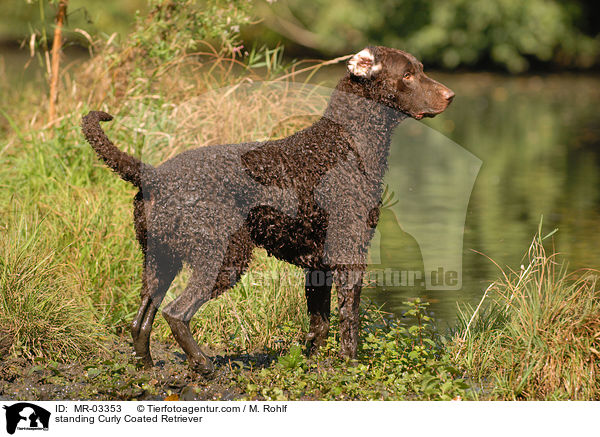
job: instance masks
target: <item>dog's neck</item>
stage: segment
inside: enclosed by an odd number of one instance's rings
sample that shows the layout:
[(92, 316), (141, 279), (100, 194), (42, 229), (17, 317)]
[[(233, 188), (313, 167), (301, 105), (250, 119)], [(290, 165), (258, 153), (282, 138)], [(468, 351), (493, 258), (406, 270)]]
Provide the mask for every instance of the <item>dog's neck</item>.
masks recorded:
[(374, 100), (375, 86), (355, 80), (348, 75), (339, 82), (339, 83), (333, 92), (328, 105), (324, 113), (323, 118), (340, 125), (346, 133), (357, 158), (363, 163), (366, 173), (371, 176), (381, 180), (386, 170), (391, 138), (394, 129), (407, 115)]

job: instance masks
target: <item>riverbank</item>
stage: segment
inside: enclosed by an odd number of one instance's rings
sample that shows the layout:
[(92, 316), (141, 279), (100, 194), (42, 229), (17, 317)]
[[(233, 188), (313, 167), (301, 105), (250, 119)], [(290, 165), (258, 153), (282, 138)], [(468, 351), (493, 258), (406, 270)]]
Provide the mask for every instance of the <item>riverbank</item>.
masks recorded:
[(12, 354), (0, 363), (0, 398), (14, 400), (240, 400), (442, 400), (479, 399), (482, 393), (465, 382), (426, 316), (424, 303), (416, 301), (411, 303), (418, 324), (408, 326), (400, 324), (398, 320), (371, 307), (363, 306), (362, 316), (361, 349), (357, 360), (348, 361), (338, 356), (337, 318), (334, 312), (331, 339), (316, 357), (306, 358), (299, 343), (287, 341), (275, 349), (267, 348), (255, 353), (235, 352), (213, 353), (216, 372), (208, 377), (189, 370), (185, 356), (174, 343), (156, 340), (151, 343), (156, 366), (150, 370), (144, 370), (132, 355), (132, 344), (128, 337), (116, 337), (102, 347), (97, 356), (73, 361), (59, 362), (49, 359), (30, 359)]

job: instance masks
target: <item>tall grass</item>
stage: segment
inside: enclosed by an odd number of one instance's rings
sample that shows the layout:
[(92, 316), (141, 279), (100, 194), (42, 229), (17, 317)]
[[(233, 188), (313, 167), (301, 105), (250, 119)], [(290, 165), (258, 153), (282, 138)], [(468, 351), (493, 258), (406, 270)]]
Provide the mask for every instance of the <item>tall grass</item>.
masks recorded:
[(103, 335), (106, 331), (97, 321), (91, 309), (79, 289), (80, 284), (77, 272), (70, 266), (59, 261), (61, 255), (46, 246), (44, 237), (40, 232), (40, 221), (21, 216), (17, 222), (2, 223), (5, 238), (0, 239), (0, 355), (11, 354), (22, 355), (28, 358), (50, 358), (54, 360), (71, 360), (75, 357), (83, 357), (92, 354), (97, 356), (103, 354)]
[(569, 274), (565, 263), (559, 261), (555, 253), (547, 253), (539, 235), (534, 238), (527, 254), (525, 262), (518, 271), (502, 271), (502, 278), (491, 285), (479, 307), (462, 309), (461, 326), (454, 339), (454, 347), (457, 359), (467, 370), (470, 376), (484, 385), (492, 385), (494, 395), (504, 399), (552, 400), (557, 399), (600, 400), (600, 286), (598, 272), (590, 270), (579, 271)]

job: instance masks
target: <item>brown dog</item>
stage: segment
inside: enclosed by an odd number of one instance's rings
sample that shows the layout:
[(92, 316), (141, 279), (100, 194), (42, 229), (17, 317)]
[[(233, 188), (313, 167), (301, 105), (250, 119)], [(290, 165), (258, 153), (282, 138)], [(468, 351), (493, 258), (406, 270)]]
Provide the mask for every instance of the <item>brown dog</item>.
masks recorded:
[(193, 365), (203, 371), (212, 371), (212, 364), (193, 338), (188, 322), (202, 304), (234, 286), (247, 267), (254, 246), (264, 247), (270, 255), (302, 267), (306, 272), (306, 297), (310, 316), (309, 351), (314, 352), (328, 338), (331, 285), (336, 284), (340, 317), (341, 354), (353, 358), (357, 355), (359, 299), (369, 243), (378, 220), (382, 185), (393, 128), (405, 117), (419, 118), (435, 116), (445, 110), (455, 95), (451, 90), (426, 76), (421, 63), (407, 52), (383, 47), (369, 47), (354, 55), (347, 64), (348, 70), (335, 89), (323, 117), (308, 128), (281, 140), (205, 147), (184, 152), (155, 168), (117, 149), (100, 128), (99, 122), (111, 120), (111, 116), (102, 112), (91, 112), (83, 118), (83, 131), (87, 140), (111, 169), (140, 189), (134, 200), (136, 233), (145, 255), (141, 306), (131, 326), (135, 351), (148, 367), (152, 365), (149, 342), (153, 320), (164, 295), (185, 261), (191, 266), (192, 275), (186, 289), (162, 311), (173, 333)]

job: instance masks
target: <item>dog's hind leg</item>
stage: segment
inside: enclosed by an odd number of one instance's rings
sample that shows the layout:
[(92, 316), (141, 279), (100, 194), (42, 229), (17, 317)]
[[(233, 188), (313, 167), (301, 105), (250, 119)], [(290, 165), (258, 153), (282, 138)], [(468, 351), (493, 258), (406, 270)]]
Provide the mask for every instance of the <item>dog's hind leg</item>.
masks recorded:
[(307, 307), (310, 318), (310, 326), (307, 338), (307, 346), (309, 355), (314, 353), (326, 342), (329, 331), (332, 280), (330, 272), (325, 270), (307, 270), (306, 275), (305, 290), (307, 302)]
[(174, 337), (186, 354), (191, 366), (202, 373), (208, 374), (212, 372), (214, 368), (210, 359), (202, 350), (193, 337), (189, 325), (192, 317), (202, 305), (210, 299), (211, 293), (218, 271), (218, 265), (208, 256), (203, 256), (197, 260), (197, 265), (192, 267), (192, 274), (184, 291), (175, 299), (166, 306), (162, 313), (169, 325)]
[(131, 329), (136, 356), (144, 363), (145, 367), (151, 367), (153, 363), (150, 352), (149, 343), (152, 326), (155, 316), (162, 300), (171, 283), (181, 268), (181, 262), (162, 257), (157, 261), (155, 256), (148, 255), (144, 267), (142, 295), (141, 303), (135, 318), (132, 324)]
[(135, 344), (139, 336), (141, 327), (149, 305), (151, 300), (149, 295), (142, 292), (142, 297), (141, 302), (136, 315), (131, 325), (131, 331), (134, 343)]
[(136, 357), (141, 360), (145, 367), (149, 368), (153, 365), (153, 361), (151, 357), (149, 346), (149, 334), (156, 311), (156, 307), (153, 305), (152, 300), (149, 295), (144, 295), (136, 316), (131, 325), (131, 330)]
[(171, 329), (173, 335), (188, 357), (191, 366), (203, 373), (207, 374), (212, 373), (214, 367), (210, 359), (202, 350), (193, 337), (189, 326), (190, 320), (180, 319), (176, 316), (170, 315), (166, 310), (162, 312), (165, 319), (166, 319)]
[(235, 285), (245, 270), (250, 260), (253, 245), (246, 229), (243, 228), (230, 237), (229, 243), (220, 266), (214, 263), (214, 251), (207, 251), (210, 255), (204, 256), (199, 267), (194, 268), (191, 278), (185, 290), (163, 310), (163, 315), (169, 324), (175, 338), (187, 355), (191, 366), (203, 373), (209, 373), (213, 371), (213, 366), (211, 360), (202, 350), (193, 337), (189, 325), (191, 319), (200, 306), (212, 298), (217, 296)]

